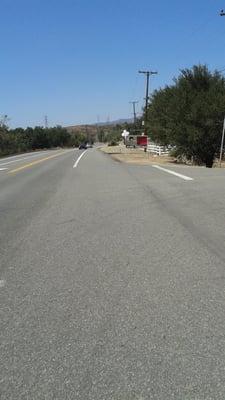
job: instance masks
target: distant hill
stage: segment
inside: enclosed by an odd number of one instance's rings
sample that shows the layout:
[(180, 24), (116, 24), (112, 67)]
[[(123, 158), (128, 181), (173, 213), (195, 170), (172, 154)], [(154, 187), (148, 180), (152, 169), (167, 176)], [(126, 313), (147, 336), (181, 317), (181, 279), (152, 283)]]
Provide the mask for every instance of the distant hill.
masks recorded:
[(74, 133), (91, 134), (96, 134), (97, 132), (97, 126), (95, 125), (76, 125), (72, 126), (67, 126), (65, 127), (69, 133)]
[(132, 123), (134, 119), (130, 118), (126, 118), (128, 119), (120, 119), (112, 121), (95, 123), (91, 124), (85, 124), (68, 126), (64, 127), (68, 130), (68, 132), (76, 134), (76, 133), (80, 133), (90, 135), (96, 135), (98, 131), (98, 127), (105, 128), (111, 126), (121, 125), (127, 122), (128, 123)]
[(115, 125), (127, 123), (131, 123), (133, 122), (133, 118), (128, 118), (124, 119), (120, 119), (112, 121), (105, 122), (101, 122), (97, 124), (100, 126), (105, 125), (103, 126), (110, 125)]

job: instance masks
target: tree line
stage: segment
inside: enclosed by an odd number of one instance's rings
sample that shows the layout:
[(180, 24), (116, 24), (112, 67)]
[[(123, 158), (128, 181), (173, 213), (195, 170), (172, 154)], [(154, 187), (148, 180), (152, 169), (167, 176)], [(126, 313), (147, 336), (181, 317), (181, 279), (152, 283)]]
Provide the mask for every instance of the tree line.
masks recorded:
[(128, 130), (129, 128), (131, 131), (132, 126), (130, 123), (129, 127), (127, 123), (123, 123), (125, 124), (120, 124), (104, 126), (98, 127), (98, 131), (97, 135), (99, 142), (106, 143), (107, 143), (110, 145), (114, 145), (119, 144), (117, 143), (121, 141), (121, 135), (123, 130), (126, 129)]
[(74, 135), (69, 133), (66, 129), (60, 126), (49, 128), (37, 127), (33, 128), (29, 127), (25, 129), (22, 128), (10, 129), (5, 125), (1, 123), (0, 128), (0, 154), (1, 156), (35, 150), (40, 149), (46, 149), (58, 147), (77, 147), (80, 143), (85, 142), (86, 138), (84, 134), (78, 134)]
[(173, 80), (172, 84), (155, 91), (151, 97), (151, 101), (147, 111), (149, 136), (152, 140), (161, 144), (174, 146), (174, 153), (175, 155), (192, 161), (197, 164), (204, 164), (208, 167), (212, 167), (215, 158), (218, 157), (221, 141), (221, 136), (225, 114), (225, 79), (222, 74), (217, 71), (211, 73), (206, 65), (197, 65), (190, 69), (185, 69), (181, 71), (179, 76)]

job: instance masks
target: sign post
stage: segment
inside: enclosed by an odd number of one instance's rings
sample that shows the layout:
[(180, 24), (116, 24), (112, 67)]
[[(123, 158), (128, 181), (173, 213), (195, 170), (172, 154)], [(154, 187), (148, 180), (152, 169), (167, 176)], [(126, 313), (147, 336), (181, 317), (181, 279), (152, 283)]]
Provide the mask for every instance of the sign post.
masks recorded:
[(124, 145), (126, 141), (126, 139), (129, 135), (129, 132), (125, 130), (122, 132), (122, 136), (124, 140)]

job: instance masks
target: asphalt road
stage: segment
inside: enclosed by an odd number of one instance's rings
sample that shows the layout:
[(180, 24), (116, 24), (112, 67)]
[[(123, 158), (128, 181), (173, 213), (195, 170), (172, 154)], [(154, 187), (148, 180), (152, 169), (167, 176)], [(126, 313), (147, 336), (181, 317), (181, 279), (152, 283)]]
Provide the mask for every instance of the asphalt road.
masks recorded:
[(171, 166), (165, 168), (193, 179), (188, 180), (150, 166), (139, 167), (117, 163), (96, 149), (89, 149), (74, 169), (74, 164), (82, 152), (77, 150), (42, 152), (0, 160), (0, 335), (1, 400), (148, 400), (225, 400), (225, 170)]

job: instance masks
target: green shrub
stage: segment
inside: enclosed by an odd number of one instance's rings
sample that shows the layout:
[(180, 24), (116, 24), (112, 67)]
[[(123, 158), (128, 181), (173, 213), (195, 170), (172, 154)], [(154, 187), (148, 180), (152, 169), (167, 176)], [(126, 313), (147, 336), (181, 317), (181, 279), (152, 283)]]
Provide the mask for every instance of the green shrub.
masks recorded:
[(107, 144), (109, 145), (107, 146), (117, 146), (119, 143), (114, 140), (113, 140)]

